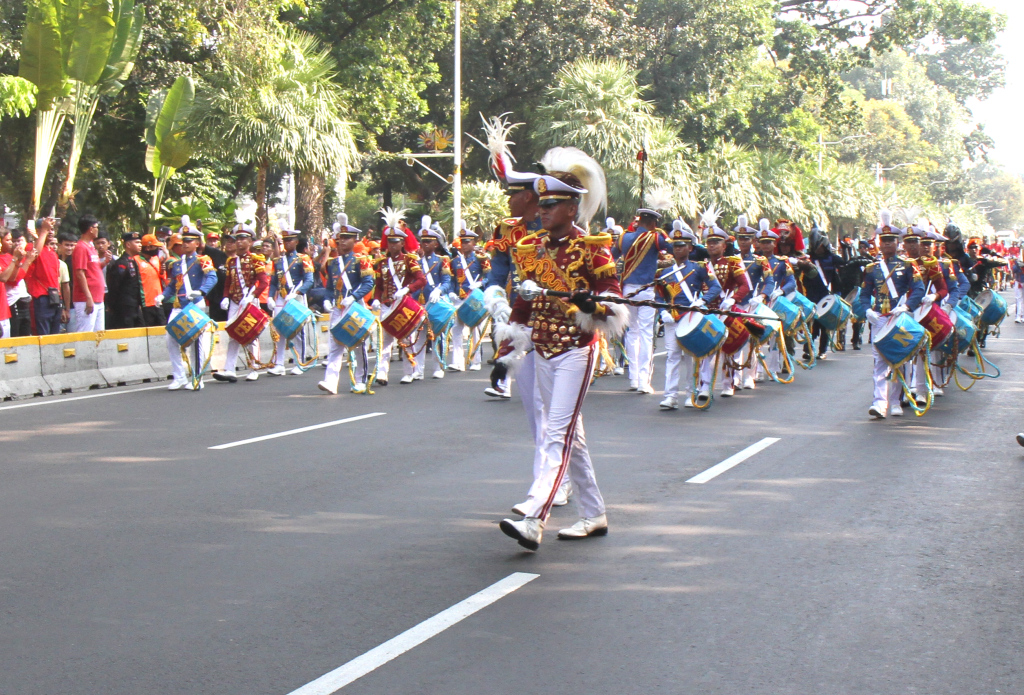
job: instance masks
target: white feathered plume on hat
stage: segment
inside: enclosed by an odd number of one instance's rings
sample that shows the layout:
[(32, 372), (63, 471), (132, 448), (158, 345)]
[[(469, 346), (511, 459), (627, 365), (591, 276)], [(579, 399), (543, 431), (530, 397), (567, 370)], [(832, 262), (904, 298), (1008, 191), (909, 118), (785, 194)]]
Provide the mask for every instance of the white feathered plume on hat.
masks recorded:
[(393, 229), (399, 229), (399, 223), (403, 220), (407, 210), (406, 208), (398, 209), (390, 207), (385, 207), (378, 211), (382, 215), (387, 226)]
[(576, 220), (586, 227), (597, 211), (607, 209), (607, 189), (605, 175), (600, 165), (591, 157), (577, 148), (569, 147), (555, 147), (547, 151), (539, 162), (547, 172), (567, 172), (576, 176), (588, 192), (581, 196)]
[(672, 189), (665, 187), (658, 187), (648, 192), (645, 197), (648, 208), (657, 211), (667, 211), (672, 209), (675, 203)]
[(919, 217), (924, 210), (918, 206), (906, 207), (896, 208), (895, 213), (902, 222), (906, 224), (906, 226), (915, 226)]
[(882, 228), (892, 225), (893, 214), (890, 210), (886, 209), (881, 209), (879, 212), (879, 227)]
[(700, 220), (703, 225), (709, 229), (715, 226), (721, 214), (721, 210), (713, 204), (708, 206), (702, 214)]
[(337, 214), (336, 219), (338, 224), (344, 227), (347, 227), (349, 222), (349, 218), (347, 214), (343, 212)]
[(189, 215), (186, 214), (181, 216), (181, 226), (180, 231), (191, 230), (192, 226), (191, 221)]
[(420, 229), (421, 231), (430, 229), (432, 221), (432, 218), (428, 215), (423, 215), (421, 218), (421, 225)]
[(615, 218), (608, 216), (605, 221), (605, 230), (614, 229), (615, 225)]
[(338, 234), (346, 226), (337, 221), (333, 223), (332, 228), (334, 235)]
[(512, 170), (515, 160), (510, 151), (509, 146), (516, 144), (509, 139), (509, 134), (522, 123), (511, 123), (505, 118), (512, 112), (509, 112), (487, 119), (480, 113), (483, 124), (483, 129), (486, 136), (486, 146), (490, 154), (488, 162), (493, 173), (500, 181), (505, 182), (505, 172)]
[(692, 233), (692, 230), (686, 222), (680, 218), (678, 218), (672, 221), (672, 227), (673, 231), (686, 231)]
[(738, 216), (737, 225), (738, 228), (745, 228), (749, 226), (748, 223), (749, 219), (746, 214), (742, 214)]
[(770, 231), (770, 221), (766, 218), (760, 218), (759, 221), (759, 231), (761, 232)]

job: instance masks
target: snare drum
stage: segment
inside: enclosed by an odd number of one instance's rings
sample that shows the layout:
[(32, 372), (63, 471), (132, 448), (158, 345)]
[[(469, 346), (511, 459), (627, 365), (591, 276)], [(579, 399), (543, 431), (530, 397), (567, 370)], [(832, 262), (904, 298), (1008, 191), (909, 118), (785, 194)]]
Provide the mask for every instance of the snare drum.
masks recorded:
[(393, 307), (381, 320), (382, 327), (387, 333), (400, 341), (409, 336), (425, 320), (425, 312), (422, 306), (409, 295), (406, 295), (397, 303)]
[(257, 339), (271, 319), (259, 306), (257, 302), (249, 302), (239, 310), (235, 317), (225, 328), (227, 335), (241, 345), (249, 345)]
[(782, 320), (782, 324), (783, 330), (787, 333), (793, 333), (796, 329), (801, 319), (801, 311), (797, 306), (783, 296), (778, 296), (771, 302), (771, 308)]
[(751, 334), (741, 318), (733, 316), (725, 316), (724, 321), (728, 334), (721, 348), (722, 352), (727, 355), (732, 355), (740, 351), (751, 339)]
[(930, 335), (932, 348), (937, 349), (952, 335), (955, 329), (953, 320), (941, 309), (937, 303), (923, 304), (914, 312), (914, 319), (924, 327)]
[(720, 348), (725, 341), (728, 334), (725, 324), (717, 317), (712, 315), (706, 315), (696, 311), (690, 311), (683, 314), (676, 327), (676, 338), (682, 349), (695, 358), (699, 359), (708, 356)]
[(1007, 304), (1004, 298), (997, 292), (987, 289), (978, 294), (977, 303), (981, 309), (981, 313), (979, 319), (980, 323), (995, 326), (1000, 324), (1007, 314)]
[(188, 304), (179, 311), (167, 324), (167, 330), (176, 342), (183, 347), (188, 347), (197, 339), (212, 321), (208, 316), (193, 304)]
[(272, 325), (281, 337), (288, 340), (292, 339), (302, 328), (305, 323), (313, 317), (312, 311), (296, 298), (292, 297), (285, 303), (273, 318)]
[(755, 342), (763, 345), (770, 344), (776, 334), (780, 329), (779, 315), (769, 307), (758, 303), (751, 313), (760, 319), (760, 323), (765, 327), (764, 333), (760, 337), (754, 338)]
[(487, 315), (487, 311), (484, 304), (483, 292), (479, 289), (474, 289), (463, 301), (457, 310), (457, 314), (460, 321), (470, 328), (474, 328), (484, 321)]
[(948, 355), (966, 352), (974, 340), (977, 330), (969, 314), (960, 308), (955, 308), (949, 315), (954, 325), (954, 333), (938, 348)]
[(874, 346), (886, 362), (893, 368), (899, 368), (921, 347), (927, 333), (924, 327), (917, 323), (909, 313), (904, 312), (891, 316), (873, 338)]
[(339, 320), (330, 327), (330, 332), (333, 338), (339, 343), (350, 349), (355, 348), (366, 338), (375, 320), (374, 314), (364, 305), (360, 302), (353, 302)]
[(440, 335), (446, 332), (452, 320), (456, 313), (456, 307), (446, 298), (442, 297), (436, 301), (428, 303), (425, 308), (428, 324), (432, 332), (436, 335)]
[(959, 308), (963, 310), (968, 315), (972, 321), (977, 321), (982, 313), (982, 309), (972, 298), (965, 296), (958, 304)]
[(852, 314), (851, 308), (843, 299), (836, 295), (828, 295), (819, 302), (815, 308), (815, 320), (828, 331), (835, 331), (848, 320)]
[(804, 295), (798, 291), (794, 291), (788, 298), (793, 304), (799, 308), (802, 320), (807, 321), (815, 316), (816, 305), (812, 302)]

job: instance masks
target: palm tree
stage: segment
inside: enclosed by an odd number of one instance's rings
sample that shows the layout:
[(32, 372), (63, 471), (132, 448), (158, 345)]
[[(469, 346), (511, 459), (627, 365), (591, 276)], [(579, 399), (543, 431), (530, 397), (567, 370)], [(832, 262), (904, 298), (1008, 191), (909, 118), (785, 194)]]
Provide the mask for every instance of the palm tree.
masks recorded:
[[(257, 230), (262, 233), (267, 223), (267, 174), (272, 163), (285, 165), (300, 173), (300, 180), (314, 182), (319, 177), (320, 194), (306, 203), (315, 206), (317, 197), (322, 208), (323, 178), (351, 168), (358, 156), (351, 124), (342, 119), (345, 103), (342, 88), (333, 81), (335, 62), (315, 37), (295, 29), (272, 26), (262, 31), (265, 36), (254, 36), (255, 26), (230, 32), (222, 52), (225, 57), (222, 69), (211, 75), (198, 92), (189, 133), (207, 154), (254, 164), (257, 170)], [(318, 222), (322, 225), (322, 209)]]
[(757, 175), (757, 158), (751, 150), (722, 140), (716, 147), (711, 147), (699, 156), (696, 167), (700, 201), (703, 206), (714, 205), (730, 214), (746, 213), (754, 216), (760, 212), (760, 199)]

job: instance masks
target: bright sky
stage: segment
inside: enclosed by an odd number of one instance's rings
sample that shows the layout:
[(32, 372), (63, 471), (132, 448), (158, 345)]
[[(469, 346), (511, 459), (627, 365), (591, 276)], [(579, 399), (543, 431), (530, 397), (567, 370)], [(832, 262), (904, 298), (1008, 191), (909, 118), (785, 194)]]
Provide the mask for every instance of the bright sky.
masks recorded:
[(1006, 87), (995, 92), (985, 102), (973, 102), (969, 104), (978, 122), (985, 124), (987, 133), (997, 142), (993, 158), (1010, 170), (1024, 176), (1024, 134), (1019, 113), (1021, 91), (1024, 87), (1024, 43), (1020, 40), (1024, 32), (1024, 4), (1019, 0), (981, 0), (981, 4), (991, 6), (1008, 17), (1007, 27), (998, 41), (1007, 60)]

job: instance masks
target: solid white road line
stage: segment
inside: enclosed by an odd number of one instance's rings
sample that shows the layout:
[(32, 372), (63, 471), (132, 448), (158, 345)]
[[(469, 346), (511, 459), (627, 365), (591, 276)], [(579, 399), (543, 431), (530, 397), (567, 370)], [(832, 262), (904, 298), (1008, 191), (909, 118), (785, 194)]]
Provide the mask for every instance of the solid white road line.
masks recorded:
[[(168, 381), (162, 385), (150, 386), (120, 391), (113, 391), (58, 399), (54, 400), (39, 400), (0, 407), (0, 411), (7, 410), (39, 406), (57, 404), (74, 401), (120, 395), (159, 389), (167, 389)], [(209, 380), (205, 380), (204, 383), (209, 383)]]
[(667, 355), (667, 351), (659, 351), (661, 352), (657, 352), (653, 353), (653, 357), (658, 357), (662, 356)]
[(767, 437), (765, 438), (686, 481), (688, 483), (701, 484), (705, 483), (730, 469), (780, 440), (779, 438)]
[(221, 450), (282, 437), (306, 432), (347, 423), (384, 415), (387, 413), (379, 412), (366, 414), (285, 431), (214, 446), (208, 447), (211, 450)]
[(537, 574), (516, 572), (389, 640), (360, 656), (290, 693), (289, 695), (330, 695), (404, 653), (537, 578)]

